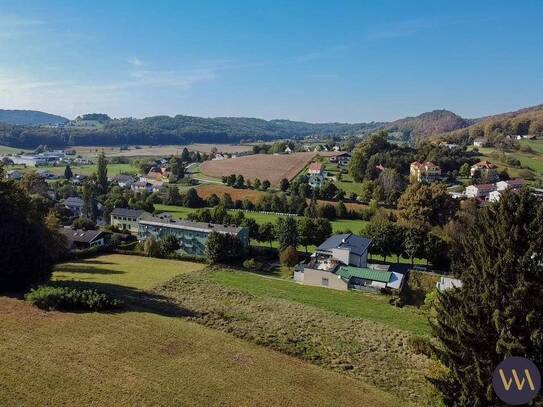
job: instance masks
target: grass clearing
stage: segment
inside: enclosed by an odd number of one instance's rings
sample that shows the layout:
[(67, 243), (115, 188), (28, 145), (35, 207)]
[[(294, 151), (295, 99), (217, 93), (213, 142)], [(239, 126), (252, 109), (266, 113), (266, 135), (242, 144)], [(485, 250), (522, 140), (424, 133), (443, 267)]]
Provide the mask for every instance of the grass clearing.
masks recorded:
[(255, 295), (289, 300), (355, 318), (360, 318), (382, 324), (416, 334), (427, 335), (430, 331), (426, 315), (412, 308), (398, 308), (391, 306), (388, 302), (389, 297), (383, 295), (353, 292), (342, 292), (318, 287), (304, 286), (293, 282), (267, 278), (246, 272), (219, 271), (212, 274), (210, 278), (219, 283)]
[(242, 340), (229, 334), (187, 321), (186, 317), (195, 316), (187, 308), (174, 305), (161, 296), (140, 290), (168, 280), (173, 275), (198, 277), (201, 264), (155, 259), (133, 256), (109, 255), (58, 266), (54, 279), (77, 280), (102, 287), (113, 286), (133, 298), (125, 312), (93, 313), (74, 313), (44, 312), (20, 300), (0, 296), (0, 353), (2, 360), (0, 367), (0, 405), (120, 405), (159, 405), (164, 406), (199, 405), (256, 406), (281, 405), (304, 406), (327, 405), (349, 406), (356, 404), (389, 407), (400, 405), (401, 401), (393, 395), (348, 376), (318, 367)]
[[(47, 171), (56, 175), (64, 175), (65, 166), (49, 166), (27, 167), (16, 165), (6, 167), (9, 169), (16, 169), (24, 173), (36, 171)], [(113, 176), (121, 174), (137, 174), (138, 169), (130, 164), (108, 164), (108, 176)], [(82, 175), (89, 176), (96, 172), (98, 166), (94, 165), (85, 165), (81, 166), (69, 165), (75, 175)]]
[(71, 405), (114, 405), (119, 406), (152, 405), (170, 406), (189, 405), (263, 406), (272, 405), (312, 406), (319, 405), (354, 405), (397, 406), (401, 402), (391, 395), (356, 380), (246, 342), (225, 333), (204, 327), (181, 319), (140, 312), (108, 313), (73, 313), (43, 312), (22, 301), (0, 297), (0, 353), (2, 360), (0, 367), (0, 405), (35, 405), (48, 406)]
[(56, 267), (53, 279), (59, 281), (81, 281), (91, 283), (102, 283), (120, 285), (126, 287), (143, 290), (149, 289), (170, 279), (181, 273), (187, 273), (203, 269), (207, 265), (203, 264), (173, 260), (111, 254), (74, 262), (60, 264)]
[[(227, 332), (254, 343), (268, 347), (358, 379), (391, 393), (402, 400), (399, 406), (411, 403), (418, 405), (434, 405), (438, 397), (426, 377), (438, 377), (443, 372), (438, 364), (425, 356), (415, 354), (408, 345), (411, 333), (387, 325), (330, 311), (327, 307), (333, 307), (333, 299), (323, 308), (302, 303), (296, 297), (305, 293), (292, 293), (290, 288), (303, 290), (310, 287), (298, 286), (294, 283), (268, 279), (250, 274), (218, 269), (208, 269), (202, 272), (183, 274), (153, 290), (154, 294), (172, 299), (177, 305), (190, 313), (189, 318), (203, 325)], [(241, 290), (239, 281), (233, 286), (228, 272), (244, 279), (248, 276), (258, 280), (245, 281)], [(248, 293), (260, 282), (267, 285), (258, 288), (259, 294)], [(281, 284), (269, 290), (268, 281)], [(335, 301), (344, 302), (340, 295)], [(374, 306), (360, 302), (360, 306)], [(339, 294), (330, 290), (329, 295)], [(386, 312), (384, 306), (379, 312)], [(356, 312), (354, 306), (350, 312)]]
[(17, 148), (0, 145), (0, 154), (16, 154), (22, 152), (28, 152), (32, 150), (21, 149), (23, 148)]

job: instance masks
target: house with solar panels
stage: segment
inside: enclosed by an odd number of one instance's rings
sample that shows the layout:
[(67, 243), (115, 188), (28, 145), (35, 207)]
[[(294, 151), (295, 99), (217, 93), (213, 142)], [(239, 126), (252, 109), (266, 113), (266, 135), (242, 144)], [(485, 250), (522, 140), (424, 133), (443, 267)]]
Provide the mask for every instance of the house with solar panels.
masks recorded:
[(315, 286), (345, 291), (354, 290), (378, 292), (382, 289), (400, 290), (403, 282), (403, 274), (389, 270), (389, 265), (367, 264), (368, 252), (371, 245), (371, 240), (351, 233), (334, 235), (330, 237), (317, 248), (316, 252), (312, 254), (309, 262), (298, 266), (295, 271), (294, 280), (304, 285)]

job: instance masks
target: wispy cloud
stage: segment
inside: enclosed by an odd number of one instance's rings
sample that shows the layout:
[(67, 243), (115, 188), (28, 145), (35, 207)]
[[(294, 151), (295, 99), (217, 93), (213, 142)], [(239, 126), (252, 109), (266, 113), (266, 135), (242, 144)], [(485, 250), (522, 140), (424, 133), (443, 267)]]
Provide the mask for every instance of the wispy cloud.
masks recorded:
[(131, 58), (126, 61), (131, 65), (138, 67), (143, 65), (143, 61), (137, 57), (135, 56)]
[(434, 26), (433, 22), (422, 20), (411, 20), (409, 21), (403, 21), (383, 26), (372, 30), (367, 33), (366, 39), (371, 41), (375, 40), (397, 38), (410, 36)]

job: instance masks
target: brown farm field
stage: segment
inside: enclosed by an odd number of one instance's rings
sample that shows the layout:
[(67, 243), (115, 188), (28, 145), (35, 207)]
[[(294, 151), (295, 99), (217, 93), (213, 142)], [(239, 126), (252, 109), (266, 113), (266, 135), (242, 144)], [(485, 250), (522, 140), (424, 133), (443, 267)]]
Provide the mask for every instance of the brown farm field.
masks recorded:
[[(311, 161), (318, 154), (314, 152), (305, 152), (292, 154), (278, 155), (258, 154), (223, 160), (206, 161), (201, 166), (202, 173), (208, 176), (217, 177), (233, 174), (241, 174), (246, 179), (253, 180), (257, 178), (261, 180), (269, 180), (272, 185), (278, 185), (282, 178), (292, 179), (302, 171)], [(329, 157), (338, 154), (334, 152), (322, 152), (318, 155)]]
[(96, 146), (76, 146), (70, 149), (75, 149), (77, 154), (87, 157), (94, 157), (103, 151), (107, 156), (116, 157), (141, 157), (146, 156), (151, 157), (160, 156), (179, 155), (185, 147), (189, 150), (204, 153), (210, 153), (214, 147), (218, 152), (227, 153), (237, 153), (251, 151), (253, 146), (243, 145), (219, 144), (191, 144), (189, 145), (177, 145), (155, 146), (140, 146), (140, 148), (135, 148), (135, 146), (129, 146), (127, 150), (121, 150), (119, 146), (112, 147)]
[(204, 199), (207, 199), (214, 194), (221, 198), (227, 193), (231, 196), (233, 200), (242, 200), (247, 199), (254, 203), (255, 203), (265, 195), (266, 195), (266, 192), (251, 190), (253, 189), (238, 189), (230, 187), (225, 185), (219, 184), (205, 184), (198, 187), (197, 190), (199, 196)]

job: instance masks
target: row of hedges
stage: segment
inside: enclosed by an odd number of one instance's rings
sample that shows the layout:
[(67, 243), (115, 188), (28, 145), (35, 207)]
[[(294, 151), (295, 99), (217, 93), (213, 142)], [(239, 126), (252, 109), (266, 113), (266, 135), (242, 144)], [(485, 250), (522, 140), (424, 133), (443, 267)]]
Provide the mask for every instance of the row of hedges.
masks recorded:
[(123, 305), (122, 301), (112, 297), (107, 294), (94, 289), (78, 287), (68, 286), (45, 285), (32, 290), (25, 295), (25, 300), (38, 307), (45, 310), (64, 310), (73, 311), (77, 310), (96, 311), (101, 311), (119, 308)]

